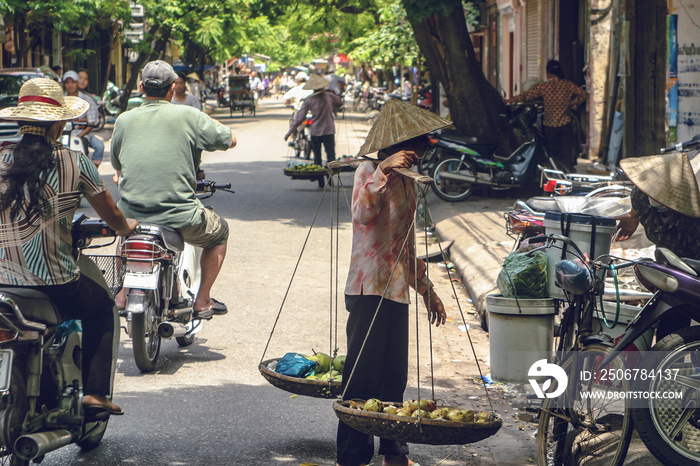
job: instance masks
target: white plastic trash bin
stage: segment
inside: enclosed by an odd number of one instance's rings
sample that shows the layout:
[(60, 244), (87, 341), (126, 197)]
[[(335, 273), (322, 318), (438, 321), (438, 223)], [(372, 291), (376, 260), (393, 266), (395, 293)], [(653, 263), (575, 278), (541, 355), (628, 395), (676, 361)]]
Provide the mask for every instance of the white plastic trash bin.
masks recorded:
[(491, 376), (496, 381), (515, 383), (528, 383), (528, 371), (531, 365), (538, 360), (551, 357), (553, 343), (553, 335), (555, 308), (552, 298), (532, 299), (524, 299), (506, 298), (499, 294), (487, 295), (486, 306), (489, 320)]
[[(628, 324), (635, 318), (642, 308), (640, 307), (627, 304), (620, 304), (620, 312), (617, 324), (611, 329), (606, 326), (604, 322), (602, 313), (598, 310), (595, 311), (592, 326), (593, 333), (604, 333), (616, 339), (625, 333)], [(652, 341), (654, 333), (654, 328), (648, 330), (633, 342), (639, 351), (647, 351), (652, 345)], [(604, 301), (604, 306), (605, 316), (610, 326), (615, 320), (617, 306), (615, 302)]]
[[(609, 253), (611, 241), (616, 229), (616, 222), (613, 218), (595, 217), (590, 215), (553, 212), (546, 212), (543, 224), (546, 234), (557, 234), (567, 236), (576, 243), (581, 252), (588, 255), (591, 260), (601, 255)], [(565, 255), (561, 248), (566, 244), (558, 240), (553, 246), (547, 249), (548, 265), (548, 288), (550, 297), (564, 299), (565, 297), (563, 290), (555, 285), (555, 264), (561, 260), (574, 260), (577, 256), (569, 252), (569, 245)]]

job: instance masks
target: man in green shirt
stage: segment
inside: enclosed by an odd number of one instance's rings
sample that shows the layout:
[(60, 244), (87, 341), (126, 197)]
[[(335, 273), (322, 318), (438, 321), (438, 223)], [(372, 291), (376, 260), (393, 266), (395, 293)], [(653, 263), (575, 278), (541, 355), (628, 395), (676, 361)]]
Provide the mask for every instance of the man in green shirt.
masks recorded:
[(205, 208), (195, 196), (196, 174), (200, 164), (202, 151), (224, 150), (235, 147), (237, 141), (231, 129), (192, 107), (174, 105), (170, 103), (174, 93), (174, 82), (178, 75), (168, 63), (158, 60), (145, 64), (139, 85), (146, 98), (144, 104), (120, 115), (115, 123), (111, 144), (111, 162), (116, 170), (121, 199), (118, 204), (126, 216), (177, 229), (187, 243), (203, 248), (201, 260), (201, 283), (193, 308), (198, 319), (228, 312), (226, 306), (210, 297), (211, 289), (220, 271), (225, 257), (228, 235), (228, 224), (209, 208)]

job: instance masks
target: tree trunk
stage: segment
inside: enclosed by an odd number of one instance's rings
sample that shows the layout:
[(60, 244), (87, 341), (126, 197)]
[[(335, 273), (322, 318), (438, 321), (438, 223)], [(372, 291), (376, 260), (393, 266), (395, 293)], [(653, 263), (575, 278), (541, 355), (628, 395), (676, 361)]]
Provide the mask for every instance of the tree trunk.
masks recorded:
[[(457, 130), (462, 133), (480, 137), (506, 137), (502, 130), (507, 120), (499, 116), (507, 111), (499, 92), (488, 83), (476, 58), (471, 40), (467, 30), (466, 22), (461, 2), (456, 0), (450, 15), (444, 16), (438, 13), (418, 22), (409, 17), (415, 37), (431, 73), (443, 86), (446, 92), (452, 119)], [(409, 0), (403, 0), (405, 7)], [(433, 98), (439, 98), (436, 93)]]
[[(140, 70), (147, 62), (152, 60), (160, 55), (165, 49), (168, 43), (171, 33), (171, 29), (162, 30), (162, 33), (156, 40), (153, 48), (150, 53), (140, 53), (138, 58), (131, 66), (130, 76), (120, 100), (120, 107), (122, 112), (127, 108), (127, 104), (133, 89), (136, 87)], [(159, 32), (159, 26), (153, 25), (147, 37), (151, 37)]]

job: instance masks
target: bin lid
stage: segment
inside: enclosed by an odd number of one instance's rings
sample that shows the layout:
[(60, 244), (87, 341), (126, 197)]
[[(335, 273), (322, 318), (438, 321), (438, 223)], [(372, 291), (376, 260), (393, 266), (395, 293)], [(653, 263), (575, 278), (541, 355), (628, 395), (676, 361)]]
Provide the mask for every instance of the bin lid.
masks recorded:
[(594, 221), (597, 226), (616, 227), (616, 220), (612, 218), (595, 216), (586, 214), (551, 212), (545, 212), (545, 221), (550, 221), (555, 222), (558, 224), (561, 222), (563, 215), (565, 220), (569, 218), (571, 223), (583, 224), (588, 225), (592, 225)]
[(486, 300), (486, 309), (489, 313), (502, 314), (519, 315), (523, 316), (530, 315), (546, 315), (555, 314), (555, 310), (553, 298), (522, 299), (510, 298), (505, 297), (500, 294), (489, 294)]

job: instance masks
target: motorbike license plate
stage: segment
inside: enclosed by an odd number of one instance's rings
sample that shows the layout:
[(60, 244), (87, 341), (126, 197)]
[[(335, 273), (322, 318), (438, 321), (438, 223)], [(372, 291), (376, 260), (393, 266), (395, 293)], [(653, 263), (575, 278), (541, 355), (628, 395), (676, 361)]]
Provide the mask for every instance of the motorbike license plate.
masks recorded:
[(0, 350), (0, 392), (4, 392), (10, 389), (11, 374), (13, 354), (13, 351), (9, 349)]
[(128, 288), (141, 289), (156, 290), (158, 287), (159, 270), (156, 268), (153, 272), (147, 273), (126, 272), (124, 279), (123, 287)]

